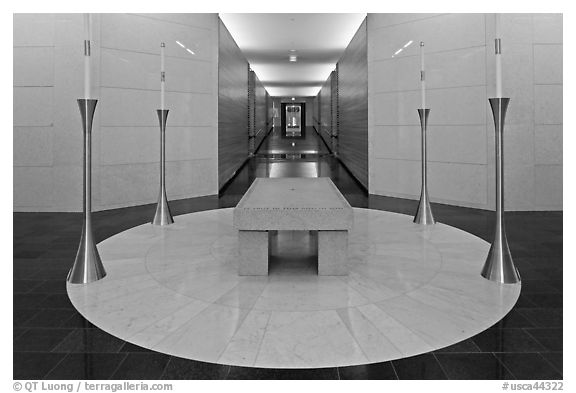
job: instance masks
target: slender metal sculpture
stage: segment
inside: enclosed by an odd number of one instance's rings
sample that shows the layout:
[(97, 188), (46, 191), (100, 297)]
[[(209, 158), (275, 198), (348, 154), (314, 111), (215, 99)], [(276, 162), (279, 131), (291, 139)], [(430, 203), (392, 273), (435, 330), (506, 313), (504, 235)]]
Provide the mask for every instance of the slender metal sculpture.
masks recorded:
[(430, 204), (427, 187), (427, 143), (426, 139), (428, 118), (431, 109), (426, 109), (418, 109), (421, 127), (421, 166), (422, 176), (421, 194), (419, 204), (413, 222), (418, 224), (429, 225), (434, 224), (435, 222)]
[(74, 284), (86, 284), (103, 278), (106, 274), (94, 240), (91, 217), (91, 133), (94, 114), (98, 99), (78, 99), (78, 105), (81, 113), (84, 135), (84, 163), (83, 186), (83, 216), (84, 220), (80, 244), (73, 266), (69, 272), (67, 279), (68, 282)]
[(158, 109), (157, 113), (160, 125), (160, 188), (157, 206), (154, 217), (152, 221), (152, 225), (166, 225), (173, 224), (174, 220), (171, 214), (166, 194), (165, 181), (165, 137), (166, 123), (169, 110), (167, 109)]
[(521, 281), (519, 273), (514, 264), (510, 251), (505, 230), (504, 211), (504, 189), (503, 148), (503, 133), (506, 113), (510, 98), (489, 98), (495, 125), (495, 150), (496, 172), (496, 216), (494, 240), (493, 241), (483, 268), (481, 274), (485, 278), (496, 282), (508, 284), (511, 283), (517, 283)]

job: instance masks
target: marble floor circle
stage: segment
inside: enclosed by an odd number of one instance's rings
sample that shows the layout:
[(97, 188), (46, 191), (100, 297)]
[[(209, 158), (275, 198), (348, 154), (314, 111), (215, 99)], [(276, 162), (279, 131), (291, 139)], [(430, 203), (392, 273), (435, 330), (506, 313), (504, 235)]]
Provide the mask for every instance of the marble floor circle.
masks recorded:
[(410, 216), (382, 211), (354, 208), (354, 228), (349, 237), (349, 276), (316, 276), (313, 254), (297, 254), (307, 247), (314, 249), (313, 236), (295, 241), (301, 248), (278, 253), (267, 277), (237, 276), (237, 234), (232, 225), (232, 209), (219, 209), (177, 216), (174, 225), (163, 227), (146, 224), (127, 230), (101, 242), (98, 246), (107, 274), (104, 279), (87, 285), (68, 284), (67, 290), (72, 303), (85, 318), (108, 333), (145, 348), (184, 358), (231, 365), (271, 368), (312, 368), (356, 365), (403, 358), (449, 346), (483, 331), (504, 317), (514, 305), (520, 293), (520, 285), (500, 285), (481, 278), (480, 271), (489, 248), (488, 243), (466, 232), (440, 223), (433, 226), (414, 225)]

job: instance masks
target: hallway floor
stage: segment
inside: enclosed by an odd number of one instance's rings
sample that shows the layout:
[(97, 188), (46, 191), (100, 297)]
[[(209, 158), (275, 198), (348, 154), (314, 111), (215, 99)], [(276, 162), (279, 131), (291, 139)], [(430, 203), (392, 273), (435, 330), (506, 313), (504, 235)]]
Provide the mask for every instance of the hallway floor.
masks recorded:
[[(65, 278), (76, 253), (82, 222), (81, 215), (76, 213), (14, 213), (14, 273), (13, 277), (14, 307), (14, 379), (25, 379), (259, 379), (562, 379), (563, 322), (562, 305), (563, 280), (562, 271), (562, 212), (514, 212), (507, 214), (507, 230), (513, 257), (522, 277), (522, 290), (518, 302), (506, 317), (485, 331), (452, 346), (409, 358), (357, 366), (314, 369), (267, 369), (221, 365), (184, 359), (151, 351), (126, 342), (97, 328), (81, 316), (72, 305), (67, 295)], [(256, 156), (249, 161), (219, 197), (213, 196), (170, 202), (174, 215), (234, 206), (256, 176), (329, 176), (353, 206), (413, 215), (417, 201), (367, 195), (343, 167), (330, 155), (314, 130), (308, 128), (303, 139), (283, 138), (277, 129), (271, 133)], [(432, 204), (437, 221), (469, 232), (487, 241), (492, 241), (493, 212), (436, 204)], [(149, 221), (153, 214), (155, 205), (147, 205), (94, 213), (95, 236), (99, 242), (115, 234)]]

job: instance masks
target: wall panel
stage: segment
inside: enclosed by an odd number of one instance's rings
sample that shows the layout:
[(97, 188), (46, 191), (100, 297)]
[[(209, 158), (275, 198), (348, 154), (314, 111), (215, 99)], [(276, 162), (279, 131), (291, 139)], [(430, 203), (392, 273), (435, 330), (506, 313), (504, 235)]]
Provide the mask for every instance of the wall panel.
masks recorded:
[(232, 178), (235, 173), (248, 157), (249, 151), (249, 141), (248, 134), (249, 130), (248, 117), (248, 88), (249, 66), (238, 46), (223, 23), (219, 19), (218, 92), (218, 178), (219, 188), (223, 187), (226, 182)]
[(367, 51), (367, 21), (364, 20), (339, 61), (337, 70), (338, 106), (338, 154), (340, 159), (361, 183), (368, 189), (368, 74)]
[(320, 127), (318, 131), (320, 135), (327, 145), (332, 147), (332, 120), (333, 122), (332, 113), (332, 80), (335, 76), (335, 72), (332, 72), (322, 87), (319, 93), (319, 122)]
[(261, 143), (267, 134), (269, 120), (267, 110), (268, 94), (262, 83), (260, 81), (256, 75), (255, 80), (256, 81), (255, 88), (255, 129), (254, 133), (255, 137), (255, 147), (257, 148)]
[[(418, 199), (420, 192), (420, 135), (417, 111), (420, 105), (419, 90), (419, 41), (425, 41), (427, 89), (427, 105), (430, 109), (428, 140), (429, 156), (429, 191), (431, 201), (487, 209), (494, 209), (495, 176), (494, 127), (488, 98), (495, 96), (494, 14), (368, 14), (369, 141), (370, 193), (375, 194)], [(512, 98), (507, 112), (504, 138), (505, 160), (505, 193), (507, 210), (539, 210), (562, 209), (562, 14), (501, 14), (502, 31), (503, 95)]]
[[(93, 159), (93, 210), (100, 210), (156, 202), (159, 183), (159, 131), (156, 110), (160, 104), (159, 51), (160, 42), (166, 42), (166, 107), (170, 110), (167, 125), (167, 193), (169, 199), (180, 199), (217, 193), (217, 68), (218, 19), (216, 14), (182, 14), (177, 17), (166, 14), (92, 14), (92, 96), (98, 100), (92, 135)], [(14, 211), (82, 211), (82, 153), (83, 139), (80, 116), (75, 99), (83, 96), (83, 20), (81, 14), (14, 14)], [(176, 41), (190, 49), (194, 54), (179, 45)]]
[(249, 137), (250, 135), (249, 151), (252, 155), (257, 150), (265, 137), (269, 128), (269, 122), (271, 125), (271, 116), (269, 112), (268, 104), (269, 96), (263, 85), (258, 78), (254, 71), (250, 71), (248, 84), (249, 110)]

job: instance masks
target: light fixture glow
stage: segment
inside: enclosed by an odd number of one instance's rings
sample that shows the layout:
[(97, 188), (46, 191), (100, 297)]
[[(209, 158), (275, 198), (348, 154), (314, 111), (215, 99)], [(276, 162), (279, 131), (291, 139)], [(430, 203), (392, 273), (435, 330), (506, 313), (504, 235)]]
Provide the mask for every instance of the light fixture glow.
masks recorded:
[(402, 52), (403, 49), (402, 48), (398, 50), (393, 54), (395, 55), (400, 54), (398, 53)]
[(289, 61), (292, 62), (296, 62), (297, 60), (297, 56), (295, 55), (290, 55), (289, 57)]
[(195, 55), (195, 52), (194, 52), (188, 48), (186, 48), (187, 51), (193, 55)]
[(185, 44), (184, 46), (181, 42), (178, 41), (175, 41), (177, 44), (183, 48), (185, 48)]
[(405, 44), (403, 48), (405, 48), (409, 46), (409, 45), (413, 43), (413, 40), (411, 40)]
[[(286, 97), (289, 101), (292, 96), (304, 97), (316, 95), (326, 80), (365, 18), (365, 13), (344, 14), (340, 13), (322, 13), (306, 15), (305, 21), (296, 15), (277, 13), (221, 13), (220, 17), (249, 62), (270, 95), (276, 97)], [(274, 29), (280, 26), (290, 26), (290, 18), (295, 18), (299, 25), (291, 30), (289, 35), (282, 29)], [(290, 61), (290, 56), (296, 56), (295, 61)], [(317, 31), (317, 26), (324, 26), (321, 30)], [(305, 59), (300, 58), (301, 51)], [(331, 48), (327, 53), (326, 48)]]
[(295, 97), (292, 97), (291, 100), (294, 101), (295, 99)]

